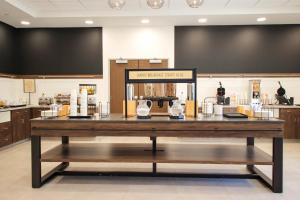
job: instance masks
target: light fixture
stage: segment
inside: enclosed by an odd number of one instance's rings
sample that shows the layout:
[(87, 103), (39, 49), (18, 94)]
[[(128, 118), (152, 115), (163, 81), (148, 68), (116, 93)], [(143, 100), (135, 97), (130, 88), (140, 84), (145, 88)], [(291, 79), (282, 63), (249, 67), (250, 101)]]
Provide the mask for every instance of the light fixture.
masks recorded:
[(125, 0), (108, 0), (108, 2), (109, 6), (113, 9), (119, 10), (123, 8), (126, 2)]
[(262, 22), (266, 21), (266, 18), (264, 17), (259, 17), (261, 18), (257, 18), (257, 22)]
[(146, 24), (150, 23), (150, 20), (148, 19), (142, 19), (141, 22), (142, 24)]
[(30, 25), (30, 22), (28, 21), (21, 21), (20, 23), (23, 25)]
[(198, 8), (203, 4), (203, 0), (186, 0), (186, 3), (190, 6), (188, 7), (194, 8)]
[(148, 6), (152, 8), (153, 9), (159, 9), (164, 5), (165, 1), (163, 0), (147, 0), (147, 2)]
[(198, 22), (201, 23), (206, 23), (207, 21), (207, 19), (205, 18), (202, 18), (198, 19)]
[(86, 24), (90, 25), (94, 24), (94, 21), (90, 20), (86, 20), (85, 23)]

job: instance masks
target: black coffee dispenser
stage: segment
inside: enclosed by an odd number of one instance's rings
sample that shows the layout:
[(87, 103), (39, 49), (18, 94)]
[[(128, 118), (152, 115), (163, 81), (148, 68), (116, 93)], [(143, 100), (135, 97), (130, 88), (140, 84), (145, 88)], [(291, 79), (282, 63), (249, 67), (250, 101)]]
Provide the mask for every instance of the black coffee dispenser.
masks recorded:
[(224, 89), (221, 82), (219, 82), (220, 87), (218, 88), (217, 89), (217, 104), (220, 105), (229, 105), (230, 103), (230, 97), (225, 98), (225, 87)]
[(293, 105), (294, 103), (294, 99), (293, 97), (287, 98), (286, 91), (282, 86), (280, 81), (278, 82), (280, 87), (277, 91), (277, 95), (276, 93), (275, 96), (277, 100), (278, 104), (285, 105)]

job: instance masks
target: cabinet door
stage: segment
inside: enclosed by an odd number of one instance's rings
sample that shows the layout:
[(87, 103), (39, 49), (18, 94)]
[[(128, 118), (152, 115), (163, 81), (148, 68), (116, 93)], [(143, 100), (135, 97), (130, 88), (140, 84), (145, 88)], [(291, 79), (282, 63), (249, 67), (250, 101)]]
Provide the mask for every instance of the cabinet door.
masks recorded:
[(296, 111), (296, 115), (295, 118), (296, 116), (296, 120), (295, 127), (296, 125), (295, 130), (295, 134), (297, 139), (300, 139), (300, 109), (294, 109), (298, 111)]
[[(125, 85), (125, 69), (138, 69), (138, 60), (128, 60), (128, 63), (124, 64), (122, 64), (116, 63), (116, 60), (111, 60), (110, 63), (110, 112), (113, 113), (122, 113), (123, 109), (123, 101), (125, 97), (124, 91)], [(134, 83), (135, 96), (138, 96), (138, 85)]]
[(284, 131), (284, 137), (290, 139), (295, 139), (296, 137), (296, 120), (295, 109), (287, 109), (283, 108), (285, 109), (280, 109), (280, 119), (285, 120)]
[(24, 109), (23, 112), (23, 117), (25, 125), (25, 138), (29, 138), (31, 135), (31, 127), (30, 120), (31, 116), (30, 109)]
[(6, 123), (1, 123), (0, 126), (0, 147), (2, 147), (8, 145), (12, 143), (12, 136), (11, 123), (9, 122), (4, 122)]
[(17, 142), (21, 140), (25, 139), (26, 131), (26, 127), (25, 122), (24, 115), (22, 110), (15, 110), (11, 112), (12, 123), (13, 137), (13, 142)]

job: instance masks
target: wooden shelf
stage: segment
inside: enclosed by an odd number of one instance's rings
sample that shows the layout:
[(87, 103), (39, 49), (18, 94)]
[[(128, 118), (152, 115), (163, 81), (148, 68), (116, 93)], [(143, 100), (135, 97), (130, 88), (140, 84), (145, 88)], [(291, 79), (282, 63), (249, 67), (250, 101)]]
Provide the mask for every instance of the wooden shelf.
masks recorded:
[(273, 165), (272, 157), (256, 147), (250, 147), (239, 145), (220, 145), (188, 144), (158, 144), (156, 155), (153, 155), (151, 150), (152, 148), (151, 144), (127, 144), (81, 143), (74, 143), (72, 144), (60, 145), (42, 154), (41, 159), (42, 162), (116, 162), (139, 163), (180, 163), (203, 164), (245, 164), (268, 165)]

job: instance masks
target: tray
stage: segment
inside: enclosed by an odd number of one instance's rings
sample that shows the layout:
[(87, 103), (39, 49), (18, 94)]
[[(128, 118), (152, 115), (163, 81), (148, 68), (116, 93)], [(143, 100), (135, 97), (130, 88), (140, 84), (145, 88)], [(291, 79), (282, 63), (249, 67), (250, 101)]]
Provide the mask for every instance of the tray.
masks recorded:
[(77, 116), (68, 116), (70, 120), (71, 119), (89, 119), (93, 117), (91, 115), (83, 116), (79, 115)]
[(137, 116), (137, 119), (151, 119), (151, 115), (147, 115), (149, 116)]
[(248, 116), (244, 114), (238, 113), (227, 113), (223, 114), (224, 117), (229, 118), (248, 118)]
[(184, 119), (184, 115), (175, 116), (171, 116), (170, 114), (169, 118), (172, 119)]

